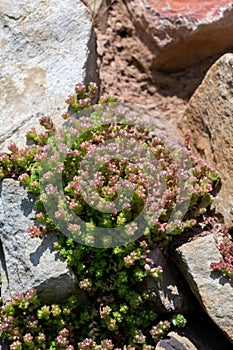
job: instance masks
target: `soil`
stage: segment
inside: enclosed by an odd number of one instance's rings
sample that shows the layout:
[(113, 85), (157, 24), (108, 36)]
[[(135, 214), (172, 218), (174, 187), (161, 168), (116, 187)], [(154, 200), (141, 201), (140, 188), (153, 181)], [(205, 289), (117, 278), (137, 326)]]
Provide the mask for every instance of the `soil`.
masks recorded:
[(190, 98), (204, 77), (207, 71), (210, 67), (223, 53), (205, 59), (197, 64), (183, 70), (172, 73), (163, 73), (156, 71), (148, 71), (145, 64), (146, 57), (145, 46), (140, 40), (137, 31), (132, 22), (123, 0), (103, 0), (101, 5), (96, 15), (94, 13), (94, 20), (97, 42), (98, 63), (100, 80), (100, 94), (111, 94), (119, 98), (122, 102), (126, 102), (148, 108), (157, 115), (170, 121), (175, 122), (183, 113)]

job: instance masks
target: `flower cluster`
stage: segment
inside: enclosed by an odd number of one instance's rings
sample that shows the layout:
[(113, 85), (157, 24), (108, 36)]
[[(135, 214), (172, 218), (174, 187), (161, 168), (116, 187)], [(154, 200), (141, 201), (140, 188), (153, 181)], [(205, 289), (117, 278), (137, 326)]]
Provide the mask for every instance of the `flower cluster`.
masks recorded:
[[(10, 349), (22, 350), (37, 349), (48, 349), (49, 345), (53, 343), (57, 346), (53, 349), (75, 350), (72, 344), (73, 341), (72, 330), (75, 326), (73, 319), (77, 308), (77, 301), (72, 297), (68, 298), (67, 303), (62, 306), (56, 304), (50, 305), (43, 305), (38, 298), (35, 290), (31, 289), (25, 295), (16, 293), (12, 299), (4, 304), (1, 308), (0, 315), (0, 335), (1, 339), (5, 339), (11, 342)], [(69, 325), (69, 329), (65, 328), (64, 324)]]
[(163, 272), (163, 271), (161, 267), (162, 266), (152, 267), (151, 265), (147, 264), (146, 263), (144, 267), (148, 275), (152, 277), (157, 280), (158, 278), (159, 280), (161, 276)]
[(95, 341), (92, 341), (94, 340), (90, 338), (86, 338), (81, 342), (79, 344), (79, 349), (82, 350), (103, 350), (101, 349), (112, 350), (114, 347), (114, 345), (111, 340), (107, 339), (102, 340), (100, 345), (97, 345)]
[[(50, 136), (55, 133), (56, 129), (54, 124), (52, 120), (49, 116), (42, 116), (40, 119), (40, 124), (46, 129), (44, 132), (40, 133), (38, 133), (34, 127), (30, 130), (27, 132), (26, 136), (28, 140), (31, 140), (36, 144), (42, 147), (42, 146), (46, 145)], [(40, 149), (39, 146), (38, 149)]]
[[(97, 86), (96, 83), (91, 82), (87, 88), (83, 83), (79, 83), (75, 85), (75, 93), (71, 95), (70, 94), (66, 100), (66, 103), (76, 112), (80, 111), (91, 106), (95, 99), (97, 90)], [(115, 102), (118, 100), (113, 96), (101, 96), (99, 100), (99, 103), (103, 103), (102, 104), (111, 102)], [(67, 113), (66, 113), (62, 115), (64, 119), (67, 119), (71, 116)]]
[[(81, 116), (78, 121), (71, 118), (68, 131), (64, 130), (59, 137), (64, 139), (66, 146), (61, 142), (60, 148), (64, 148), (66, 156), (61, 158), (56, 155), (47, 156), (46, 166), (50, 169), (43, 174), (43, 179), (46, 184), (43, 193), (40, 198), (41, 203), (58, 208), (54, 214), (55, 218), (63, 221), (66, 231), (71, 231), (74, 237), (85, 237), (82, 243), (99, 246), (92, 234), (91, 226), (106, 228), (123, 228), (119, 231), (126, 242), (135, 239), (140, 230), (152, 247), (155, 242), (168, 243), (174, 235), (178, 235), (195, 224), (195, 218), (205, 213), (206, 209), (212, 201), (213, 184), (218, 180), (218, 176), (202, 161), (193, 157), (189, 150), (184, 148), (180, 151), (184, 156), (184, 163), (189, 159), (189, 166), (180, 162), (180, 157), (171, 146), (158, 137), (148, 137), (148, 130), (134, 124), (117, 123), (114, 116), (109, 121), (109, 112), (106, 123), (105, 109), (97, 107), (91, 111), (89, 116)], [(69, 211), (65, 210), (66, 206), (63, 196), (58, 197), (57, 179), (56, 174), (60, 174), (61, 171), (65, 200), (70, 210), (88, 224), (81, 227), (72, 221)], [(146, 207), (144, 217), (147, 221), (147, 227), (141, 227), (139, 223), (134, 221)], [(177, 202), (182, 203), (187, 203), (183, 214), (181, 209), (173, 215)], [(76, 130), (80, 136), (75, 138), (71, 135)], [(107, 246), (111, 245), (111, 237), (109, 236)], [(36, 182), (30, 182), (30, 187)], [(82, 133), (78, 128), (83, 128)]]
[(169, 330), (171, 326), (170, 322), (166, 321), (160, 321), (155, 327), (154, 325), (150, 331), (150, 333), (154, 341), (156, 342), (160, 339), (166, 335)]
[(35, 146), (28, 147), (24, 149), (18, 149), (18, 147), (14, 144), (10, 144), (8, 147), (11, 153), (10, 154), (4, 153), (0, 153), (0, 179), (2, 179), (8, 177), (16, 179), (23, 173), (25, 172), (29, 172), (30, 173), (34, 159), (35, 155), (39, 152), (38, 148)]
[(46, 232), (46, 228), (45, 226), (40, 224), (38, 229), (36, 226), (29, 226), (27, 229), (27, 230), (30, 234), (31, 238), (33, 238), (37, 237), (42, 238), (42, 237), (45, 233)]
[(223, 234), (220, 240), (219, 245), (219, 249), (221, 253), (223, 258), (218, 262), (213, 262), (212, 261), (211, 266), (215, 271), (219, 271), (225, 277), (229, 278), (230, 281), (233, 282), (233, 242), (232, 238), (227, 229), (227, 227), (225, 227), (223, 231)]

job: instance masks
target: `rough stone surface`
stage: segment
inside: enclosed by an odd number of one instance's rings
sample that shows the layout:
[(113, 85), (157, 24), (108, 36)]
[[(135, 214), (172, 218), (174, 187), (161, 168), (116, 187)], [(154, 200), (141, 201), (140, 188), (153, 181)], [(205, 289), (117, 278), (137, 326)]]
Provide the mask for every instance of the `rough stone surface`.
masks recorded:
[(183, 135), (187, 130), (191, 130), (190, 137), (190, 144), (195, 154), (206, 159), (208, 163), (218, 170), (222, 178), (222, 188), (214, 203), (214, 207), (223, 215), (226, 220), (230, 220), (230, 211), (233, 206), (233, 110), (233, 54), (225, 54), (212, 66), (206, 75), (202, 83), (198, 88), (190, 100), (186, 110), (178, 123), (178, 127)]
[(193, 292), (210, 317), (215, 323), (227, 336), (233, 343), (233, 330), (232, 326), (233, 322), (233, 285), (229, 283), (228, 279), (221, 276), (210, 267), (211, 262), (217, 262), (221, 259), (221, 255), (216, 245), (215, 238), (212, 234), (197, 239), (193, 241), (184, 244), (176, 250), (176, 257), (178, 265), (186, 278)]
[(33, 126), (38, 125), (38, 120), (41, 115), (49, 115), (56, 118), (66, 110), (65, 98), (74, 91), (74, 85), (79, 82), (97, 81), (95, 43), (95, 39), (92, 27), (91, 17), (85, 5), (79, 0), (71, 1), (54, 0), (48, 1), (43, 0), (35, 1), (24, 0), (20, 1), (14, 0), (5, 0), (0, 2), (0, 30), (1, 34), (0, 41), (1, 52), (0, 63), (1, 68), (0, 81), (1, 86), (0, 95), (0, 150), (5, 150), (9, 141), (23, 142), (26, 131)]
[[(153, 57), (145, 43), (140, 38), (141, 33), (137, 26), (132, 23), (132, 16), (127, 9), (123, 0), (116, 0), (107, 2), (113, 4), (104, 12), (99, 10), (98, 19), (95, 23), (95, 28), (97, 40), (98, 65), (101, 84), (100, 85), (100, 94), (104, 95), (110, 93), (118, 97), (122, 101), (137, 105), (146, 107), (154, 110), (154, 115), (160, 114), (161, 119), (169, 119), (175, 125), (178, 119), (183, 113), (188, 101), (203, 79), (207, 71), (210, 67), (220, 56), (219, 54), (209, 57), (194, 65), (173, 73), (160, 72), (153, 70), (149, 70), (151, 56)], [(231, 52), (228, 48), (226, 52)]]
[(165, 339), (160, 340), (155, 349), (158, 350), (198, 350), (191, 342), (189, 339), (183, 336), (178, 335), (176, 332), (170, 332)]
[(183, 278), (179, 271), (175, 268), (173, 264), (164, 256), (159, 248), (158, 248), (151, 251), (148, 255), (148, 257), (152, 258), (154, 262), (154, 266), (161, 266), (163, 270), (163, 274), (161, 279), (157, 282), (150, 278), (146, 281), (149, 288), (154, 290), (156, 294), (155, 302), (153, 307), (157, 312), (186, 313), (192, 310), (195, 305), (194, 298), (187, 287)]
[(199, 350), (218, 350), (222, 349), (227, 350), (232, 350), (232, 344), (219, 328), (214, 324), (207, 314), (204, 314), (204, 311), (198, 308), (195, 313), (195, 316), (193, 312), (191, 317), (187, 316), (187, 324), (185, 328), (181, 329), (178, 333), (179, 333), (189, 339), (195, 346)]
[(149, 58), (150, 69), (156, 69), (164, 71), (172, 71), (182, 69), (218, 52), (222, 52), (233, 45), (233, 6), (231, 1), (227, 0), (218, 1), (214, 0), (210, 2), (209, 0), (197, 1), (193, 0), (188, 2), (170, 0), (166, 1), (160, 0), (126, 0), (126, 4), (131, 15), (133, 23), (137, 26), (141, 39), (146, 45), (153, 57)]
[(4, 302), (12, 297), (17, 292), (22, 293), (34, 287), (42, 299), (47, 302), (66, 299), (67, 295), (78, 292), (76, 277), (68, 267), (65, 261), (54, 248), (53, 244), (56, 240), (56, 236), (51, 234), (42, 239), (38, 238), (30, 239), (30, 235), (27, 231), (27, 227), (33, 225), (35, 221), (35, 213), (33, 197), (28, 194), (26, 189), (17, 181), (10, 179), (6, 179), (2, 181), (0, 191), (0, 215), (1, 263), (2, 286), (1, 293)]

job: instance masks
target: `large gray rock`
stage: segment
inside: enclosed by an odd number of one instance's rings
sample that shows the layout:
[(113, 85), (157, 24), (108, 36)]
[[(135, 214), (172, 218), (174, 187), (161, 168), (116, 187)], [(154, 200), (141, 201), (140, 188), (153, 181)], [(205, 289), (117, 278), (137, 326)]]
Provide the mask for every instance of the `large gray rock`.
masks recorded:
[(218, 262), (222, 258), (216, 244), (214, 235), (211, 234), (184, 244), (176, 250), (176, 257), (178, 265), (186, 278), (193, 292), (210, 317), (215, 323), (227, 336), (233, 342), (233, 286), (226, 278), (219, 276), (218, 272), (212, 270), (210, 266), (211, 262)]
[(1, 69), (0, 80), (0, 150), (6, 150), (10, 140), (22, 144), (24, 140), (24, 135), (29, 128), (38, 126), (39, 115), (49, 115), (54, 118), (59, 117), (66, 109), (65, 98), (74, 91), (74, 85), (79, 82), (97, 81), (95, 41), (91, 17), (85, 5), (79, 0), (68, 1), (56, 0), (46, 1), (40, 0), (36, 1), (22, 0), (5, 0), (0, 2), (0, 45), (1, 49), (0, 64)]
[(155, 350), (198, 350), (191, 342), (189, 339), (183, 336), (181, 336), (175, 332), (170, 332), (165, 339), (160, 340), (156, 346)]
[(220, 192), (214, 202), (214, 207), (219, 211), (228, 222), (231, 218), (231, 210), (233, 207), (233, 118), (233, 54), (225, 54), (212, 66), (206, 75), (202, 83), (198, 88), (190, 100), (186, 110), (179, 120), (178, 125), (180, 132), (184, 135), (187, 130), (190, 130), (190, 146), (196, 155), (205, 158), (208, 163), (219, 171), (222, 179), (222, 187)]
[(34, 287), (43, 301), (48, 302), (54, 302), (66, 299), (69, 294), (78, 293), (77, 280), (74, 274), (64, 260), (54, 248), (53, 243), (58, 239), (53, 234), (45, 236), (42, 240), (39, 238), (30, 238), (30, 234), (27, 231), (27, 227), (33, 225), (35, 221), (35, 211), (33, 198), (19, 182), (11, 179), (6, 179), (2, 181), (0, 189), (0, 215), (1, 263), (2, 286), (1, 290), (2, 298), (4, 302), (11, 298), (16, 292), (23, 293)]
[(156, 248), (149, 253), (148, 257), (152, 259), (155, 266), (161, 266), (163, 270), (163, 273), (161, 278), (158, 282), (151, 278), (147, 278), (147, 286), (151, 289), (155, 291), (156, 295), (153, 307), (157, 312), (162, 313), (186, 313), (192, 310), (196, 304), (194, 298), (184, 282), (183, 277), (180, 272), (176, 267), (175, 269), (175, 264), (170, 261), (164, 256), (159, 248)]
[(211, 0), (201, 0), (180, 1), (168, 0), (125, 0), (126, 4), (132, 20), (136, 28), (139, 37), (144, 44), (144, 50), (146, 54), (145, 61), (147, 64), (147, 69), (154, 70), (173, 71), (182, 69), (216, 53), (222, 52), (233, 45), (233, 8), (232, 1), (226, 0)]

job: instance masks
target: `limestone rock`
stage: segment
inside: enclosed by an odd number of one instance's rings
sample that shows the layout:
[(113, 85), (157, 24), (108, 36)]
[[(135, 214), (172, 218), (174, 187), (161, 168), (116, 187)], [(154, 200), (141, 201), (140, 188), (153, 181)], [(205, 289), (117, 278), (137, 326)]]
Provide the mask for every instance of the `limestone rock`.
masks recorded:
[(157, 345), (155, 349), (156, 350), (198, 350), (191, 342), (189, 339), (183, 336), (178, 335), (176, 332), (170, 332), (165, 339), (160, 340)]
[(57, 238), (53, 234), (45, 236), (42, 240), (39, 238), (30, 238), (30, 234), (27, 231), (27, 227), (33, 225), (35, 221), (35, 210), (33, 197), (27, 191), (25, 187), (21, 186), (19, 182), (11, 179), (6, 179), (2, 181), (0, 192), (0, 229), (1, 249), (0, 253), (1, 261), (2, 288), (1, 290), (2, 298), (4, 302), (10, 299), (16, 292), (23, 293), (34, 287), (43, 301), (48, 302), (53, 302), (66, 299), (68, 294), (75, 294), (78, 290), (76, 277), (64, 260), (55, 249), (52, 245)]
[(218, 170), (222, 178), (222, 188), (214, 203), (215, 208), (223, 215), (226, 220), (229, 220), (231, 208), (233, 208), (233, 115), (233, 54), (225, 54), (213, 65), (207, 73), (202, 83), (198, 88), (190, 100), (186, 110), (178, 123), (178, 127), (183, 135), (188, 130), (190, 130), (190, 144), (195, 154), (204, 158), (212, 166)]
[(1, 68), (0, 81), (1, 86), (0, 95), (0, 151), (6, 150), (10, 140), (24, 145), (24, 136), (28, 129), (39, 125), (38, 120), (41, 115), (49, 115), (54, 118), (59, 117), (65, 111), (67, 106), (65, 102), (66, 97), (73, 92), (76, 83), (81, 82), (97, 81), (95, 41), (91, 17), (83, 3), (79, 0), (71, 1), (53, 0), (49, 1), (9, 0), (0, 1), (0, 30), (1, 34), (0, 41), (1, 52), (0, 63)]
[(156, 295), (155, 302), (153, 307), (157, 312), (162, 313), (186, 313), (191, 310), (195, 304), (194, 298), (187, 287), (183, 280), (182, 276), (175, 266), (164, 256), (159, 248), (156, 248), (149, 253), (148, 257), (153, 259), (154, 263), (154, 266), (161, 266), (163, 270), (163, 274), (161, 280), (157, 281), (157, 282), (151, 278), (148, 278), (147, 282), (147, 286), (155, 291)]
[(221, 259), (221, 255), (216, 245), (214, 235), (211, 234), (197, 239), (193, 241), (184, 244), (176, 250), (176, 257), (178, 265), (186, 278), (193, 292), (205, 310), (218, 327), (227, 335), (229, 339), (233, 342), (233, 330), (232, 326), (233, 322), (233, 285), (229, 282), (227, 278), (222, 277), (210, 267), (211, 262), (216, 262)]
[(211, 1), (207, 0), (199, 1), (195, 0), (189, 1), (176, 1), (170, 0), (166, 1), (160, 0), (126, 0), (126, 4), (134, 24), (138, 30), (141, 40), (145, 43), (152, 55), (148, 62), (150, 69), (169, 71), (173, 71), (182, 69), (216, 53), (222, 52), (233, 45), (233, 6), (231, 1), (227, 0), (218, 1), (216, 0)]

